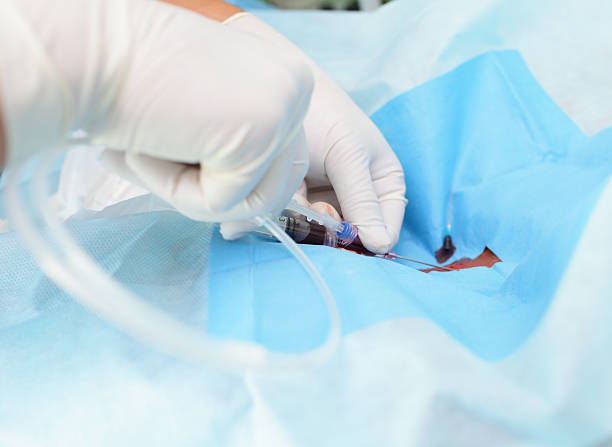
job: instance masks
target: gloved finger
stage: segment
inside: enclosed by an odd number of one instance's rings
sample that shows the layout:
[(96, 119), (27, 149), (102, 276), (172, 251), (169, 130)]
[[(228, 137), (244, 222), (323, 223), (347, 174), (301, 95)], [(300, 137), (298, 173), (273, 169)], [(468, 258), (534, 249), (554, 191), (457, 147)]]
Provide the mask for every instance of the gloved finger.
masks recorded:
[(390, 249), (392, 249), (397, 243), (399, 239), (405, 212), (406, 205), (408, 202), (405, 198), (393, 199), (380, 199), (380, 205), (381, 209), (389, 237), (391, 241)]
[(403, 221), (407, 199), (405, 198), (406, 190), (403, 170), (399, 162), (388, 145), (387, 146), (388, 151), (380, 151), (377, 153), (385, 153), (385, 156), (373, 162), (370, 168), (372, 174), (374, 189), (378, 198), (380, 205), (387, 232), (391, 239), (391, 248), (398, 242), (401, 228)]
[(103, 166), (110, 171), (115, 173), (132, 184), (148, 189), (143, 183), (128, 166), (125, 159), (125, 152), (109, 149), (105, 149), (100, 156), (100, 161)]
[(356, 139), (349, 134), (337, 143), (330, 151), (325, 161), (325, 170), (339, 200), (344, 219), (358, 227), (360, 239), (366, 248), (377, 253), (384, 254), (390, 250), (392, 241), (387, 231), (379, 201), (372, 180), (367, 152)]
[[(291, 168), (289, 182), (286, 189), (287, 193), (291, 194), (297, 187), (298, 191), (293, 194), (294, 199), (299, 196), (300, 187), (304, 191), (306, 187), (303, 177), (304, 177), (308, 168), (308, 152), (303, 134), (298, 136), (296, 155)], [(220, 231), (224, 239), (229, 240), (237, 239), (244, 236), (260, 225), (252, 219), (247, 220), (228, 222), (223, 222), (220, 227)], [(279, 215), (285, 207), (291, 196), (280, 201), (281, 205), (271, 212), (274, 216)], [(297, 182), (301, 182), (299, 186), (297, 186)]]
[(225, 240), (235, 240), (245, 236), (260, 226), (253, 220), (243, 220), (241, 221), (223, 222), (220, 226), (220, 232), (222, 236)]
[(292, 199), (294, 200), (301, 205), (305, 206), (309, 206), (307, 185), (305, 180), (302, 180), (302, 181), (298, 187), (297, 191), (294, 193)]
[(208, 170), (206, 164), (203, 164), (201, 168), (204, 172), (200, 179), (202, 191), (208, 207), (211, 211), (222, 212), (230, 209), (246, 198), (249, 194), (262, 179), (271, 167), (273, 163), (277, 163), (277, 159), (286, 159), (286, 156), (278, 155), (282, 152), (286, 152), (286, 149), (282, 148), (274, 151), (268, 149), (265, 151), (251, 163), (246, 163), (238, 169)]
[[(240, 221), (222, 222), (220, 225), (220, 233), (225, 240), (235, 240), (245, 236), (261, 226), (255, 219), (249, 219)], [(278, 216), (282, 212), (286, 205), (282, 205), (270, 213), (272, 216)]]
[(326, 202), (321, 201), (317, 201), (310, 205), (310, 209), (318, 213), (322, 214), (326, 214), (328, 215), (338, 222), (342, 221), (341, 217), (337, 210), (330, 204)]
[(199, 166), (182, 164), (140, 154), (127, 153), (125, 159), (128, 167), (157, 195), (177, 208), (180, 212), (193, 219), (218, 222), (247, 219), (268, 213), (289, 199), (308, 169), (308, 159), (303, 154), (305, 150), (303, 132), (300, 132), (272, 162), (267, 172), (246, 198), (226, 211), (220, 213), (208, 203), (201, 179), (206, 173), (201, 172)]
[[(246, 220), (223, 222), (220, 225), (220, 233), (225, 240), (235, 240), (245, 236), (261, 226), (254, 218)], [(287, 204), (284, 204), (278, 207), (270, 213), (273, 216), (279, 216)]]
[[(220, 233), (225, 240), (235, 240), (245, 236), (261, 226), (255, 219), (249, 219), (245, 220), (226, 222), (222, 222), (220, 225)], [(270, 214), (273, 216), (278, 216), (282, 212), (286, 205), (282, 205), (274, 210)]]
[(308, 194), (308, 198), (310, 202), (324, 202), (328, 203), (333, 206), (337, 210), (342, 210), (336, 194), (330, 183), (330, 185), (326, 187), (321, 187), (313, 189), (309, 189)]

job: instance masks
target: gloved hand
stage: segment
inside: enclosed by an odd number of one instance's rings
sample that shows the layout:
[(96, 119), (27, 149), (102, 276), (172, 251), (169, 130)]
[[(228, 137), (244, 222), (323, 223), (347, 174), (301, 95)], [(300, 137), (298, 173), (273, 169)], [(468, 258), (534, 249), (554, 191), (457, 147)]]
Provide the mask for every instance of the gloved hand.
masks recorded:
[(9, 163), (46, 147), (63, 145), (70, 129), (86, 129), (93, 144), (108, 146), (116, 151), (109, 157), (129, 171), (145, 186), (188, 216), (198, 220), (221, 221), (244, 219), (270, 212), (286, 204), (306, 173), (308, 162), (302, 123), (309, 102), (313, 81), (309, 66), (292, 52), (279, 50), (276, 46), (197, 15), (159, 2), (138, 0), (3, 0), (0, 4), (0, 79), (9, 148)]
[[(344, 218), (358, 227), (361, 241), (368, 249), (380, 253), (387, 253), (398, 240), (406, 204), (404, 175), (400, 163), (380, 132), (368, 117), (359, 109), (345, 92), (311, 60), (294, 45), (273, 29), (248, 13), (239, 13), (225, 21), (229, 27), (259, 36), (277, 45), (280, 49), (292, 51), (310, 66), (314, 74), (315, 84), (310, 105), (304, 124), (310, 159), (310, 167), (306, 179), (308, 188), (319, 188), (331, 185), (336, 193)], [(231, 233), (224, 236), (231, 237)]]

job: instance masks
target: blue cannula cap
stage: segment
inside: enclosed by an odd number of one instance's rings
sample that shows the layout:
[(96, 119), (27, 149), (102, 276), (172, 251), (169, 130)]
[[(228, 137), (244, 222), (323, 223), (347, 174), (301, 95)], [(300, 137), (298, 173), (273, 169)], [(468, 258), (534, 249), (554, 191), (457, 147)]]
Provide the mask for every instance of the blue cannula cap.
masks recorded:
[(338, 231), (337, 234), (338, 239), (345, 244), (349, 244), (357, 237), (358, 233), (358, 229), (354, 226), (347, 222), (341, 222), (342, 230)]

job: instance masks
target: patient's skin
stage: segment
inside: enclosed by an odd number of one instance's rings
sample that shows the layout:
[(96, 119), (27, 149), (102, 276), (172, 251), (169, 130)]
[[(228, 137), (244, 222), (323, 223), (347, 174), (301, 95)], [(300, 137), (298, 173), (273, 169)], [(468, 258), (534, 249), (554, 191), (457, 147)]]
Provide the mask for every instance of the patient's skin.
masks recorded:
[(222, 22), (237, 13), (242, 11), (242, 9), (220, 0), (161, 0), (163, 1), (185, 9), (187, 9), (205, 16), (213, 20)]
[[(484, 250), (476, 259), (463, 258), (445, 266), (446, 267), (454, 270), (458, 270), (477, 267), (491, 267), (495, 264), (502, 261), (486, 246)], [(447, 270), (443, 270), (438, 268), (432, 268), (430, 269), (426, 269), (420, 270), (426, 273), (433, 271), (447, 272)]]
[[(491, 267), (496, 263), (502, 261), (486, 246), (482, 253), (476, 259), (463, 258), (445, 266), (447, 269), (458, 270), (477, 267)], [(311, 204), (304, 198), (298, 194), (293, 197), (299, 202), (320, 213), (326, 213), (338, 221), (341, 221), (341, 217), (337, 210), (330, 204), (326, 202), (318, 202)], [(422, 272), (428, 273), (432, 271), (448, 272), (449, 271), (438, 268), (431, 268), (429, 269), (421, 269)]]
[(309, 205), (309, 209), (310, 208), (318, 213), (327, 214), (333, 218), (338, 222), (342, 221), (341, 217), (337, 210), (330, 204), (326, 202), (318, 201), (320, 202), (315, 202)]

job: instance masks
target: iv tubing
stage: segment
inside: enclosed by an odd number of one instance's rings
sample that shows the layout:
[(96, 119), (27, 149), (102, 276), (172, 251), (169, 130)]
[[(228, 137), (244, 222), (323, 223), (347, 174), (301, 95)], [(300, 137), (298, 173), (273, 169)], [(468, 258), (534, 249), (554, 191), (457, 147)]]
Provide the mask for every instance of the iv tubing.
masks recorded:
[[(76, 243), (57, 216), (49, 200), (49, 189), (46, 175), (58, 151), (49, 151), (39, 164), (33, 183), (33, 197), (39, 205), (48, 228), (48, 234), (43, 235), (25, 209), (19, 193), (19, 179), (25, 163), (16, 164), (10, 168), (5, 196), (7, 209), (12, 225), (18, 229), (25, 243), (46, 274), (79, 302), (136, 338), (168, 354), (191, 361), (208, 361), (225, 368), (261, 372), (295, 372), (321, 364), (335, 352), (340, 340), (340, 319), (334, 298), (322, 277), (311, 262), (297, 245), (267, 217), (258, 217), (259, 221), (286, 246), (312, 278), (322, 295), (330, 317), (330, 329), (326, 341), (320, 346), (308, 352), (295, 354), (285, 354), (269, 351), (257, 344), (249, 342), (219, 340), (206, 336), (202, 332), (180, 322), (149, 304), (115, 281), (86, 253)], [(49, 239), (56, 239), (55, 249)]]

